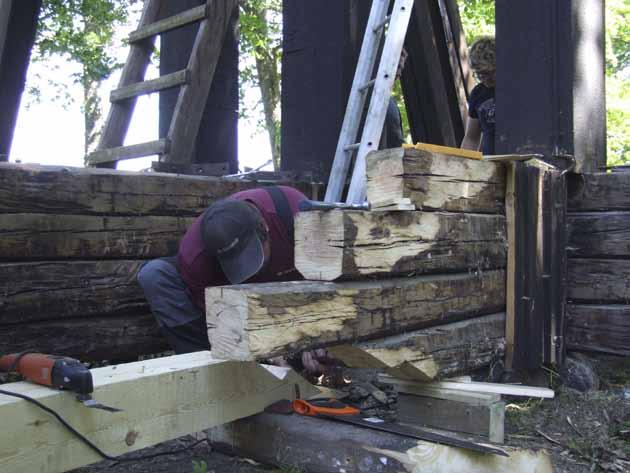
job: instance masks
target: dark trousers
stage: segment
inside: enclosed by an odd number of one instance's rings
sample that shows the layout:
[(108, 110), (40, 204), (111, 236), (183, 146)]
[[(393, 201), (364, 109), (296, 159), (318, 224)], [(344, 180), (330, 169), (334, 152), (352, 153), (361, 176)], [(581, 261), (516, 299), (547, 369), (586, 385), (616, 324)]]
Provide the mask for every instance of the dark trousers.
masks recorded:
[(188, 291), (187, 287), (178, 271), (173, 258), (161, 258), (146, 263), (140, 270), (138, 274), (138, 281), (143, 290), (152, 312), (171, 347), (178, 354), (207, 350), (210, 350), (210, 344), (208, 340), (205, 313), (193, 303)]

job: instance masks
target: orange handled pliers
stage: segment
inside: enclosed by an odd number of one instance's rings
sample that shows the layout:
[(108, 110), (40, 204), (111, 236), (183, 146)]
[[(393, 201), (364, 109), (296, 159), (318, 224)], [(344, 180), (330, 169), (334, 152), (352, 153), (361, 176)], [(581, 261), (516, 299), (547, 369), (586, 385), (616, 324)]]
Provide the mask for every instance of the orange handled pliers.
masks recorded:
[(293, 411), (299, 414), (309, 416), (316, 416), (320, 415), (333, 416), (357, 415), (361, 413), (358, 409), (347, 405), (335, 399), (315, 399), (308, 401), (297, 399), (292, 402)]

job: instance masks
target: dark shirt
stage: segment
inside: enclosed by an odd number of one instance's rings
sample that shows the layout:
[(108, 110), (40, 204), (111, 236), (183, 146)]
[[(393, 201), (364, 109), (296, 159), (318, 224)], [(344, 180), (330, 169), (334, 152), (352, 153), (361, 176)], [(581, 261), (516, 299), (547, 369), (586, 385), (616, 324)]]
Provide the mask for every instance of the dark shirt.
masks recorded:
[[(302, 279), (301, 275), (294, 268), (294, 248), (289, 239), (288, 232), (276, 211), (275, 205), (269, 193), (262, 188), (238, 192), (227, 198), (251, 202), (261, 213), (269, 229), (269, 237), (271, 248), (271, 254), (270, 259), (261, 271), (246, 282), (264, 282)], [(199, 216), (187, 231), (180, 243), (177, 259), (178, 269), (190, 292), (191, 297), (195, 305), (201, 309), (205, 309), (204, 293), (205, 287), (231, 284), (225, 276), (217, 259), (206, 252), (201, 235), (201, 228), (202, 216)], [(306, 199), (306, 196), (297, 190), (286, 186), (278, 186), (286, 196), (294, 216), (298, 211), (299, 202)]]
[(395, 99), (390, 97), (386, 114), (383, 131), (379, 145), (379, 149), (385, 149), (401, 147), (404, 142), (401, 114)]
[(481, 151), (485, 155), (490, 155), (494, 154), (495, 142), (495, 87), (489, 88), (480, 83), (472, 91), (469, 98), (469, 116), (480, 121), (482, 133)]

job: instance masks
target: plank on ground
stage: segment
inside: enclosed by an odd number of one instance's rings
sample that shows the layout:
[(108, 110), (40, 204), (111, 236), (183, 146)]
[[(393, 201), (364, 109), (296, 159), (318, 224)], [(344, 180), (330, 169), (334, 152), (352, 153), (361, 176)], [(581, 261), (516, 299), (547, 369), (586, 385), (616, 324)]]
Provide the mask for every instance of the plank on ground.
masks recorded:
[(569, 259), (567, 267), (568, 271), (567, 277), (568, 295), (568, 300), (575, 302), (626, 304), (630, 303), (630, 287), (627, 283), (630, 279), (630, 260), (616, 259)]
[(165, 216), (123, 217), (106, 217), (83, 215), (21, 214), (0, 214), (0, 259), (9, 260), (63, 259), (118, 258), (149, 258), (174, 255), (177, 251), (179, 241), (194, 219), (190, 218)]
[(472, 269), (492, 269), (505, 267), (507, 250), (505, 216), (495, 215), (407, 211), (369, 212), (332, 210), (303, 212), (297, 215), (295, 222), (295, 266), (306, 279), (330, 281), (338, 279), (363, 278), (369, 276), (382, 276), (465, 271)]
[(328, 351), (336, 358), (353, 368), (371, 368), (382, 369), (387, 373), (398, 378), (425, 381), (467, 373), (479, 368), (490, 365), (493, 360), (503, 355), (505, 340), (505, 314), (494, 314), (407, 333), (383, 339), (364, 342), (354, 345), (331, 346)]
[(569, 224), (568, 246), (567, 251), (569, 257), (591, 257), (610, 258), (619, 256), (630, 257), (630, 212), (594, 212), (569, 214), (568, 220)]
[[(272, 403), (282, 399), (293, 399), (297, 382), (306, 398), (316, 393), (316, 389), (289, 370), (275, 367), (270, 371), (254, 363), (225, 362), (214, 359), (208, 351), (195, 353), (91, 370), (95, 386), (94, 397), (104, 404), (121, 408), (124, 412), (112, 413), (86, 408), (76, 400), (72, 393), (54, 390), (24, 382), (2, 385), (3, 389), (28, 395), (60, 413), (73, 426), (107, 453), (117, 455), (142, 448), (258, 413)], [(12, 428), (0, 430), (0, 470), (6, 473), (33, 471), (48, 473), (65, 471), (101, 460), (99, 456), (43, 411), (22, 400), (0, 394), (0, 419)]]
[(428, 471), (446, 473), (472, 472), (477, 473), (509, 472), (514, 473), (550, 473), (554, 471), (549, 454), (543, 451), (520, 450), (506, 447), (509, 457), (472, 452), (462, 449), (417, 440), (354, 426), (306, 416), (288, 416), (269, 414), (260, 414), (210, 430), (209, 436), (214, 448), (227, 453), (252, 458), (263, 463), (282, 467), (291, 466), (308, 469), (309, 473), (357, 473), (370, 472), (391, 473)]
[(503, 213), (505, 190), (505, 170), (501, 164), (485, 162), (421, 150), (397, 148), (371, 153), (367, 159), (367, 197), (373, 208), (379, 206), (379, 202), (395, 199), (410, 198), (418, 210), (442, 210), (460, 212)]
[(253, 181), (231, 180), (210, 177), (117, 171), (109, 169), (82, 168), (0, 163), (0, 213), (43, 213), (145, 215), (198, 215), (211, 203), (230, 194), (255, 187), (257, 183)]
[(225, 286), (206, 289), (206, 299), (208, 331), (214, 355), (219, 358), (246, 360), (265, 358), (316, 346), (329, 345), (381, 337), (405, 331), (502, 311), (505, 301), (505, 273), (501, 271), (486, 271), (479, 275), (459, 274), (358, 282), (336, 283), (305, 281)]
[(106, 314), (113, 315), (148, 313), (148, 308), (142, 291), (136, 280), (136, 275), (144, 260), (105, 260), (101, 261), (63, 261), (12, 263), (0, 263), (0, 325), (15, 324), (76, 317), (86, 317)]
[(567, 345), (569, 349), (600, 352), (626, 356), (630, 356), (630, 305), (580, 305), (568, 304), (567, 309), (568, 318), (567, 339)]
[(590, 173), (570, 174), (568, 180), (568, 208), (570, 212), (580, 212), (610, 210), (618, 210), (622, 211), (630, 209), (630, 173), (618, 172), (620, 173)]
[(171, 348), (161, 333), (153, 316), (146, 309), (144, 313), (109, 316), (75, 317), (68, 319), (48, 320), (22, 324), (0, 325), (0, 353), (13, 353), (29, 350), (35, 350), (46, 353), (61, 354), (79, 359), (84, 362), (107, 360), (111, 362), (121, 362), (138, 360), (139, 356), (163, 352)]

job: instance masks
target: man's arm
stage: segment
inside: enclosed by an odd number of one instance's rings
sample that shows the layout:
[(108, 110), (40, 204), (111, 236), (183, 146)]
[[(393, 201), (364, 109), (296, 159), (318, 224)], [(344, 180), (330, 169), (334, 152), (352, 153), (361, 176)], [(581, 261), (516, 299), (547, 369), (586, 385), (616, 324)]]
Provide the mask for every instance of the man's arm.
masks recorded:
[(478, 151), (480, 146), (481, 140), (481, 127), (478, 119), (468, 117), (466, 128), (465, 135), (461, 143), (460, 148)]

